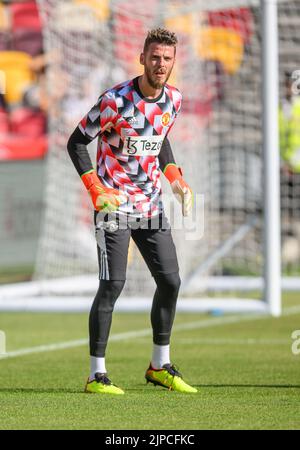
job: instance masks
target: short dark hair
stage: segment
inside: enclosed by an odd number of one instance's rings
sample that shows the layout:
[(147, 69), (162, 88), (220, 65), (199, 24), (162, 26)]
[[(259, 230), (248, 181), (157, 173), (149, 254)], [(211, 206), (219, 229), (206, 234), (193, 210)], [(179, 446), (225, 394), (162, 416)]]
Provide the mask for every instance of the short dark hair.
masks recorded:
[(145, 40), (144, 45), (144, 50), (143, 48), (144, 54), (146, 51), (151, 43), (158, 43), (167, 45), (172, 46), (174, 46), (176, 51), (176, 46), (178, 42), (178, 40), (175, 33), (163, 28), (157, 28), (149, 31)]

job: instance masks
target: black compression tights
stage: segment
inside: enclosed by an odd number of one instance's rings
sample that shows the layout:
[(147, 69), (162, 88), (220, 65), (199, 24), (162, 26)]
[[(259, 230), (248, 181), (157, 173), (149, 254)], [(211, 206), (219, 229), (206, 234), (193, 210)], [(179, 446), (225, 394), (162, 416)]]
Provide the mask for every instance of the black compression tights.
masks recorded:
[[(90, 355), (98, 357), (104, 357), (111, 325), (113, 309), (116, 301), (124, 287), (125, 281), (121, 281), (111, 280), (112, 281), (101, 280), (98, 291), (95, 298), (90, 312), (89, 321), (90, 343)], [(180, 285), (180, 279), (178, 273), (162, 275), (155, 277), (157, 287), (153, 301), (151, 313), (151, 322), (153, 330), (153, 342), (158, 345), (165, 345), (169, 344), (171, 331), (175, 314), (177, 297)]]
[(101, 280), (100, 284), (91, 309), (89, 319), (90, 349), (90, 356), (104, 357), (112, 320), (112, 314), (115, 303), (121, 292), (126, 281), (122, 281), (110, 280), (112, 281)]
[(169, 345), (170, 339), (171, 331), (175, 315), (177, 298), (180, 286), (180, 278), (178, 273), (170, 273), (172, 274), (160, 275), (159, 277), (155, 277), (155, 281), (157, 285), (153, 300), (151, 312), (151, 321), (153, 332), (153, 342), (158, 345)]

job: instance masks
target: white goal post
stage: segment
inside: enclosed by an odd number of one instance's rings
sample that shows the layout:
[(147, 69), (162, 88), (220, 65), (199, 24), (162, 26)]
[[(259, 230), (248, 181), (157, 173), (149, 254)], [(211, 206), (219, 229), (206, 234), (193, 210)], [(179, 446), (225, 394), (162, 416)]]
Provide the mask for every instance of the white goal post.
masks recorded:
[(261, 0), (262, 10), (262, 33), (263, 37), (262, 42), (262, 82), (263, 104), (263, 146), (264, 168), (264, 228), (263, 237), (265, 249), (264, 254), (264, 300), (268, 305), (273, 316), (281, 316), (281, 262), (280, 239), (280, 161), (279, 138), (278, 116), (279, 94), (278, 76), (279, 68), (278, 39), (277, 0)]

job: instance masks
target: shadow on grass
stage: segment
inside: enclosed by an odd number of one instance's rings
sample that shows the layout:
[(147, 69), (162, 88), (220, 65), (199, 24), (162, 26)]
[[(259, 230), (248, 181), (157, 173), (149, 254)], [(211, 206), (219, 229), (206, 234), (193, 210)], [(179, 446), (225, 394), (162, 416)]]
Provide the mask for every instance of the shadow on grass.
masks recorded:
[[(83, 389), (79, 389), (53, 388), (12, 388), (6, 387), (8, 388), (0, 388), (0, 393), (19, 394), (82, 394), (86, 395)], [(264, 384), (203, 384), (199, 385), (192, 385), (198, 389), (198, 394), (201, 393), (201, 389), (206, 388), (256, 388), (279, 389), (300, 389), (300, 385), (296, 384), (288, 384), (284, 385), (276, 384), (272, 385)], [(143, 390), (143, 393), (152, 394), (155, 392), (168, 392), (168, 390), (162, 387), (158, 386), (157, 387), (153, 386), (148, 387), (144, 384), (139, 384), (134, 387), (128, 387), (124, 388), (126, 393), (141, 393)]]
[[(28, 388), (11, 388), (8, 387), (4, 388), (0, 388), (0, 395), (7, 393), (14, 394), (12, 393), (19, 394), (82, 394), (90, 396), (90, 393), (86, 393), (82, 387), (82, 389), (60, 388), (36, 388), (32, 387)], [(134, 387), (128, 386), (126, 387), (122, 386), (126, 393), (138, 393), (145, 392), (145, 384), (141, 385), (137, 385)], [(160, 391), (167, 392), (168, 390), (161, 387), (158, 387), (156, 392)], [(153, 390), (149, 386), (149, 393), (155, 392), (153, 386)], [(117, 395), (112, 397), (118, 397)]]
[[(247, 388), (251, 387), (256, 388), (294, 388), (298, 389), (300, 388), (300, 384), (264, 384), (227, 384), (221, 383), (219, 384), (192, 384), (192, 386), (199, 389), (204, 388), (225, 388), (229, 387), (236, 388), (234, 387), (241, 388)], [(150, 390), (156, 389), (159, 390), (167, 391), (169, 389), (164, 388), (161, 386), (156, 386), (149, 384), (136, 383), (136, 388), (128, 388), (131, 390), (141, 390), (142, 388), (146, 388)]]
[(215, 388), (226, 388), (230, 387), (235, 388), (250, 388), (248, 387), (257, 388), (286, 388), (294, 388), (299, 389), (300, 385), (286, 384), (287, 385), (279, 384), (204, 384), (200, 385), (192, 385), (200, 389), (204, 387)]
[(38, 394), (42, 393), (42, 394), (46, 393), (47, 394), (65, 394), (63, 393), (72, 394), (78, 394), (85, 393), (83, 389), (81, 390), (72, 389), (60, 388), (52, 388), (54, 389), (48, 388), (0, 388), (0, 394), (4, 393), (31, 394)]

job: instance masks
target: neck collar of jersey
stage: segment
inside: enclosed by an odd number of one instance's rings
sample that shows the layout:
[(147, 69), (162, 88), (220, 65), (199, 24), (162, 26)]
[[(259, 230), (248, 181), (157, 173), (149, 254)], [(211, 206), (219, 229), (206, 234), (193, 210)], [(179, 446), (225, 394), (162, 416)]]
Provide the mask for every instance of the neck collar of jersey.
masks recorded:
[(162, 89), (160, 94), (156, 98), (150, 99), (144, 96), (139, 87), (138, 78), (140, 77), (137, 77), (133, 79), (133, 83), (134, 87), (135, 90), (138, 94), (145, 102), (154, 103), (160, 100), (163, 95), (164, 91), (164, 86)]

